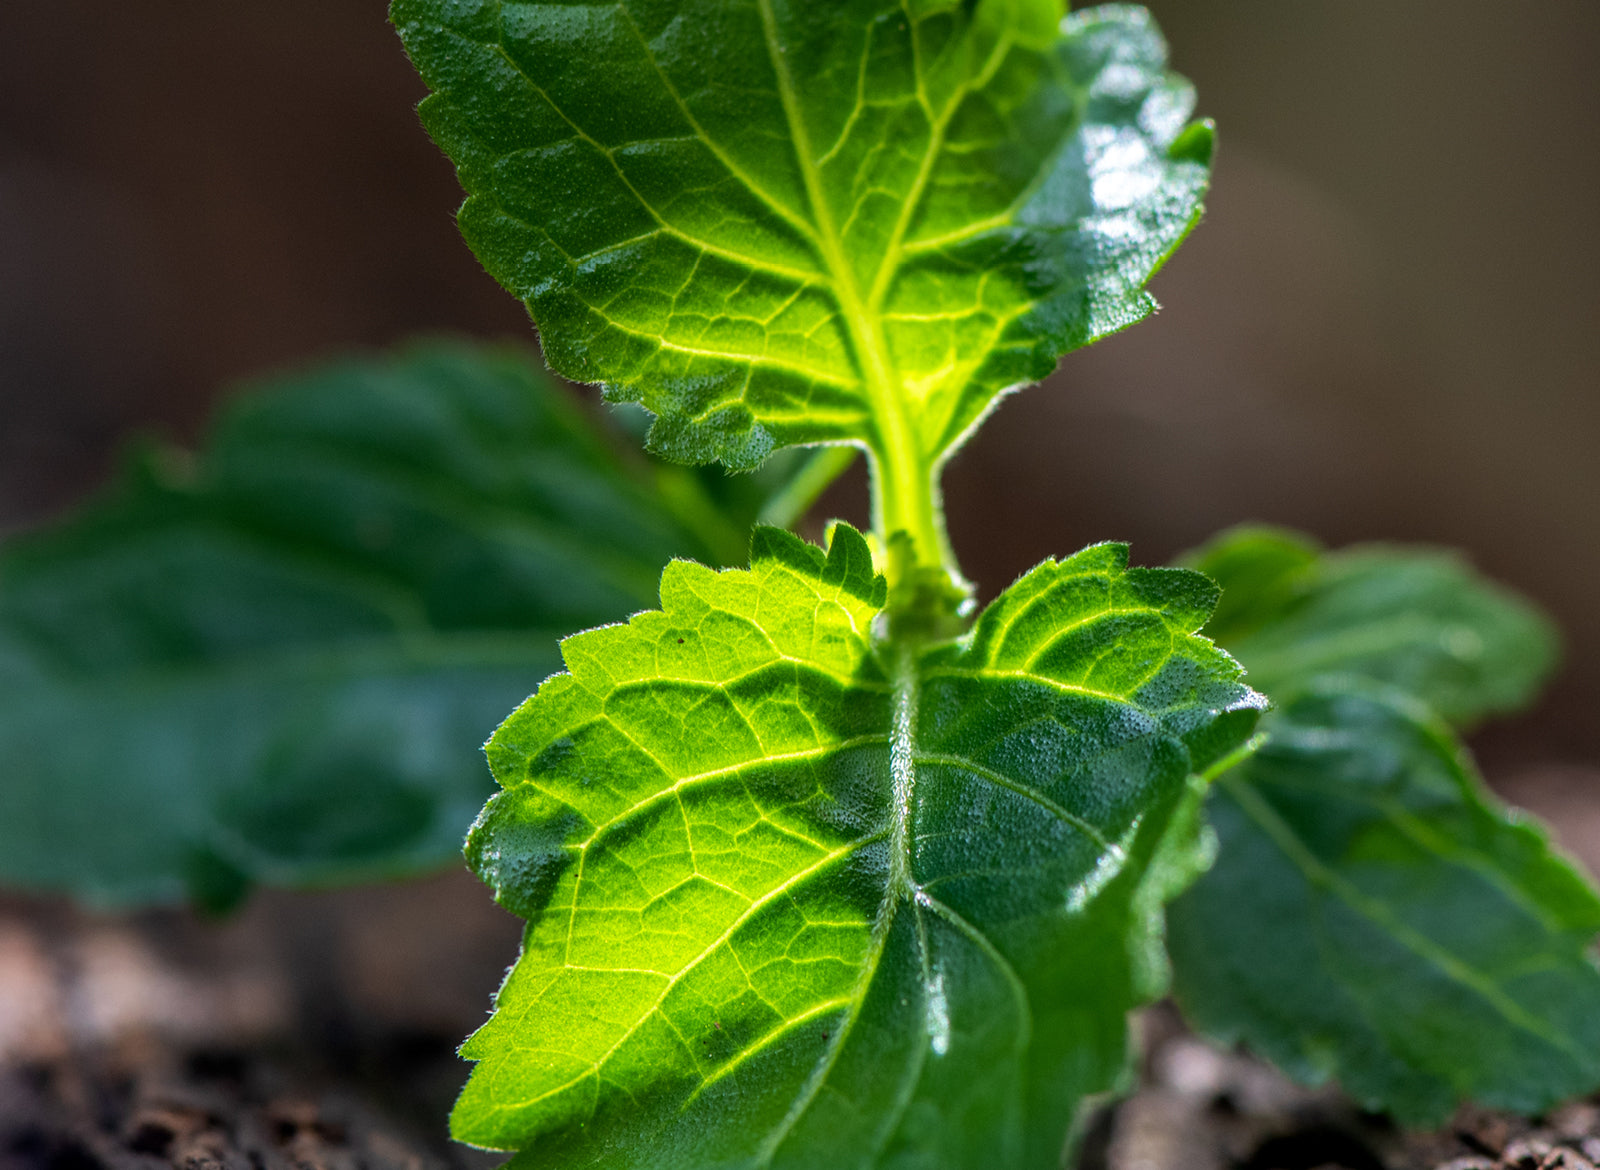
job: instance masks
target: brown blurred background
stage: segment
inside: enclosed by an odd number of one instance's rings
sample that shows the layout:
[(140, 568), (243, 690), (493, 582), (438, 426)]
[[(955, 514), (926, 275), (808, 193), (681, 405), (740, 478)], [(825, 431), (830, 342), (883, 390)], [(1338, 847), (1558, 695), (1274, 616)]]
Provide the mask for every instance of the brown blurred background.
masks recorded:
[[(1508, 791), (1558, 816), (1573, 843), (1600, 842), (1600, 465), (1600, 284), (1600, 4), (1579, 0), (1153, 0), (1175, 55), (1223, 132), (1209, 220), (1159, 279), (1160, 317), (1069, 361), (1051, 383), (1008, 401), (946, 477), (952, 534), (964, 566), (989, 595), (1041, 557), (1110, 536), (1133, 540), (1137, 560), (1156, 564), (1233, 522), (1254, 518), (1304, 527), (1330, 543), (1390, 538), (1455, 545), (1547, 606), (1568, 632), (1569, 660), (1543, 707), (1477, 737), (1488, 773)], [(422, 90), (375, 0), (10, 0), (0, 5), (0, 531), (27, 525), (73, 503), (106, 475), (118, 439), (138, 427), (194, 436), (220, 389), (240, 376), (430, 329), (527, 338), (523, 309), (483, 274), (453, 228), (459, 187), (412, 113)], [(453, 925), (495, 936), (437, 1004), (441, 1034), (475, 1018), (516, 933), (469, 880), (446, 879), (384, 903), (266, 900), (230, 931), (278, 922), (284, 952), (353, 963), (352, 983), (417, 975), (440, 948), (415, 942)], [(865, 492), (859, 479), (836, 490), (828, 505), (864, 520)], [(396, 991), (394, 1012), (418, 1012), (416, 995)], [(389, 929), (327, 926), (341, 915)], [(352, 991), (370, 1014), (382, 996)]]

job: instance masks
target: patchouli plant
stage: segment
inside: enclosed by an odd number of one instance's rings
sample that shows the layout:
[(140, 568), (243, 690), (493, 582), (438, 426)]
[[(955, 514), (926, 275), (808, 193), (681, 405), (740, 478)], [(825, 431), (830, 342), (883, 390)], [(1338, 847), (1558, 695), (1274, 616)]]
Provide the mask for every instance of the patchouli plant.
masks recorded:
[[(554, 368), (654, 414), (649, 447), (670, 458), (746, 468), (784, 445), (855, 444), (869, 455), (873, 532), (837, 525), (825, 550), (769, 529), (756, 532), (749, 569), (717, 573), (678, 561), (662, 577), (661, 608), (563, 642), (568, 671), (547, 681), (489, 742), (501, 790), (472, 829), (467, 856), (503, 903), (529, 920), (523, 954), (466, 1054), (479, 1063), (453, 1117), (458, 1138), (520, 1153), (518, 1166), (1053, 1166), (1063, 1155), (1077, 1103), (1123, 1076), (1126, 1010), (1164, 988), (1163, 907), (1222, 849), (1222, 862), (1177, 907), (1178, 992), (1204, 1028), (1250, 1041), (1309, 1079), (1338, 1074), (1364, 1099), (1414, 1120), (1437, 1116), (1465, 1094), (1532, 1107), (1600, 1079), (1600, 981), (1586, 951), (1600, 903), (1536, 831), (1505, 819), (1468, 772), (1446, 723), (1520, 702), (1552, 657), (1541, 619), (1446, 558), (1380, 552), (1324, 557), (1292, 537), (1243, 533), (1201, 556), (1208, 571), (1131, 569), (1117, 544), (1042, 563), (975, 616), (940, 518), (939, 468), (1005, 391), (1048, 374), (1061, 355), (1142, 319), (1154, 306), (1144, 286), (1199, 218), (1213, 143), (1146, 12), (1122, 5), (1065, 15), (1056, 0), (623, 0), (607, 4), (395, 0), (391, 15), (432, 92), (421, 113), (469, 191), (459, 222), (487, 269), (527, 304)], [(1208, 782), (1250, 755), (1265, 700), (1200, 629), (1217, 605), (1216, 578), (1231, 590), (1215, 630), (1280, 702), (1269, 745), (1221, 782), (1215, 835), (1197, 820)]]
[[(234, 408), (200, 456), (155, 452), (88, 514), (0, 551), (0, 754), (23, 813), (0, 818), (0, 875), (116, 902), (188, 895), (221, 907), (257, 881), (310, 885), (413, 870), (444, 857), (486, 795), (465, 852), (498, 901), (528, 921), (521, 955), (464, 1054), (478, 1063), (451, 1119), (456, 1137), (549, 1168), (1054, 1168), (1069, 1156), (1083, 1102), (1129, 1083), (1129, 1010), (1171, 991), (1195, 1027), (1414, 1124), (1440, 1119), (1464, 1097), (1533, 1111), (1600, 1084), (1600, 899), (1533, 824), (1497, 804), (1471, 770), (1458, 731), (1527, 700), (1555, 661), (1554, 638), (1537, 611), (1444, 552), (1376, 546), (1329, 552), (1290, 532), (1241, 528), (1174, 568), (1133, 568), (1119, 543), (1045, 560), (979, 610), (941, 520), (940, 468), (1001, 397), (1154, 310), (1146, 285), (1200, 218), (1214, 139), (1145, 11), (1119, 4), (1067, 14), (1055, 0), (393, 0), (392, 19), (431, 92), (420, 112), (467, 188), (461, 230), (488, 270), (527, 305), (552, 368), (649, 413), (648, 450), (666, 459), (758, 474), (728, 477), (645, 461), (510, 353), (437, 345), (291, 380)], [(871, 530), (833, 523), (821, 547), (786, 531), (859, 450), (871, 468)], [(143, 844), (103, 827), (154, 808)], [(471, 746), (530, 690), (487, 743), (494, 795)]]

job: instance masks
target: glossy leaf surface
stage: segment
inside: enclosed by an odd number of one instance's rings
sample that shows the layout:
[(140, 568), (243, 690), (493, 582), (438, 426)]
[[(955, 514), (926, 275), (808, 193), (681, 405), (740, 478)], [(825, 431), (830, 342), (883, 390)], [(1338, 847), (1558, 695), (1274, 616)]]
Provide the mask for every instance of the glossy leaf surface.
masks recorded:
[(1219, 839), (1218, 863), (1170, 912), (1168, 938), (1178, 999), (1191, 1021), (1222, 1042), (1243, 1041), (1297, 1078), (1314, 1083), (1333, 1077), (1365, 1106), (1392, 1112), (1407, 1125), (1438, 1124), (1462, 1098), (1533, 1114), (1600, 1085), (1600, 977), (1590, 951), (1600, 924), (1600, 900), (1566, 860), (1552, 853), (1540, 828), (1500, 806), (1472, 773), (1452, 732), (1412, 699), (1367, 684), (1329, 680), (1311, 686), (1271, 720), (1272, 739), (1254, 758), (1215, 783), (1208, 812)]
[(396, 873), (448, 863), (492, 784), (477, 748), (501, 717), (558, 664), (557, 639), (574, 628), (615, 619), (650, 602), (661, 565), (675, 552), (715, 556), (609, 448), (594, 426), (519, 353), (434, 345), (393, 360), (354, 361), (267, 385), (228, 408), (199, 456), (171, 449), (146, 451), (108, 492), (77, 517), (9, 541), (0, 552), (0, 883), (74, 891), (93, 901), (231, 900), (252, 880), (300, 884)]
[(1060, 0), (562, 0), (395, 0), (390, 14), (433, 95), (421, 105), (425, 125), (454, 161), (469, 196), (459, 215), (463, 233), (491, 274), (528, 305), (554, 368), (654, 411), (653, 448), (675, 459), (753, 466), (777, 445), (861, 441), (895, 462), (926, 472), (1005, 389), (1044, 377), (1062, 354), (1143, 318), (1155, 305), (1143, 285), (1195, 222), (1208, 177), (1211, 129), (1187, 123), (1194, 99), (1187, 83), (1165, 72), (1165, 47), (1144, 10), (1119, 4), (1063, 17)]
[(1223, 599), (1208, 630), (1239, 657), (1279, 706), (1263, 723), (1272, 736), (1264, 750), (1217, 783), (1207, 809), (1220, 840), (1216, 866), (1171, 907), (1169, 939), (1176, 996), (1195, 1024), (1224, 1042), (1243, 1041), (1303, 1081), (1336, 1078), (1363, 1103), (1415, 1124), (1438, 1123), (1463, 1098), (1532, 1112), (1600, 1084), (1600, 980), (1589, 951), (1600, 922), (1600, 899), (1525, 817), (1507, 812), (1478, 782), (1454, 733), (1429, 703), (1464, 721), (1524, 701), (1555, 658), (1549, 625), (1527, 602), (1475, 575), (1456, 556), (1387, 546), (1326, 553), (1291, 533), (1247, 529), (1220, 539), (1197, 562), (1224, 585)]
[(1189, 777), (1248, 738), (1261, 705), (1229, 658), (1194, 634), (1216, 597), (1210, 581), (1185, 570), (1127, 570), (1125, 546), (1103, 545), (1039, 567), (1001, 596), (960, 642), (874, 641), (887, 589), (860, 534), (840, 525), (827, 553), (773, 529), (758, 529), (750, 570), (718, 573), (680, 560), (662, 576), (662, 609), (563, 642), (569, 673), (554, 676), (497, 731), (488, 753), (502, 787), (469, 837), (469, 858), (502, 903), (530, 919), (523, 955), (498, 996), (495, 1016), (463, 1049), (478, 1064), (452, 1118), (455, 1136), (478, 1145), (521, 1149), (519, 1167), (889, 1166), (1056, 1167), (1077, 1100), (1116, 1081), (1126, 1057), (1125, 1011), (1150, 993), (1161, 897), (1184, 879), (1181, 851), (1157, 846), (1188, 829), (1173, 810), (1193, 810)]

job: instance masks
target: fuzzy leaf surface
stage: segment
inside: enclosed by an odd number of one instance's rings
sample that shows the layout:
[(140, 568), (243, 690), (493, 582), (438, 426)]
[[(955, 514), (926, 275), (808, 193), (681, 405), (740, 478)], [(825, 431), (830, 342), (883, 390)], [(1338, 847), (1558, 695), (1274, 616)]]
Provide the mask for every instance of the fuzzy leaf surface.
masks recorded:
[(1462, 1098), (1533, 1112), (1600, 1084), (1600, 980), (1588, 951), (1600, 924), (1600, 899), (1527, 818), (1507, 811), (1479, 782), (1456, 735), (1436, 708), (1463, 722), (1525, 701), (1556, 657), (1550, 626), (1527, 602), (1475, 574), (1457, 557), (1437, 551), (1378, 546), (1328, 553), (1293, 533), (1253, 528), (1225, 535), (1197, 560), (1224, 588), (1208, 631), (1238, 656), (1279, 707), (1263, 721), (1268, 746), (1215, 785), (1207, 810), (1219, 839), (1217, 862), (1168, 913), (1175, 994), (1195, 1025), (1224, 1042), (1243, 1041), (1303, 1081), (1335, 1079), (1366, 1105), (1419, 1125), (1439, 1123)]
[(488, 754), (502, 788), (469, 836), (468, 857), (502, 903), (530, 920), (522, 955), (498, 996), (494, 1016), (463, 1050), (477, 1065), (452, 1118), (455, 1136), (478, 1145), (521, 1149), (517, 1167), (861, 1167), (899, 1165), (1056, 1167), (1077, 1101), (1116, 1082), (1126, 1061), (1125, 1011), (1147, 994), (1162, 895), (1186, 878), (1178, 851), (1160, 848), (1193, 809), (1189, 777), (1249, 738), (1262, 700), (1240, 682), (1237, 664), (1195, 633), (1215, 600), (1214, 585), (1188, 570), (1128, 570), (1125, 546), (1103, 545), (1036, 568), (993, 603), (963, 640), (934, 644), (874, 640), (887, 589), (860, 534), (839, 525), (827, 553), (775, 529), (758, 529), (750, 569), (719, 573), (679, 560), (662, 576), (661, 609), (563, 642), (569, 673), (555, 675), (496, 732)]
[(1063, 17), (1058, 0), (555, 0), (394, 0), (390, 15), (432, 94), (420, 107), (426, 127), (455, 163), (468, 197), (459, 215), (462, 232), (488, 271), (528, 305), (554, 368), (656, 413), (652, 448), (674, 459), (749, 467), (783, 444), (857, 441), (932, 468), (1003, 390), (1044, 377), (1062, 354), (1144, 318), (1155, 305), (1143, 286), (1197, 219), (1209, 172), (1211, 128), (1190, 122), (1192, 89), (1165, 69), (1165, 46), (1144, 9), (1116, 4)]
[(558, 663), (557, 638), (650, 604), (661, 567), (675, 552), (715, 556), (619, 457), (581, 413), (519, 353), (433, 345), (391, 360), (353, 361), (269, 384), (227, 408), (200, 454), (152, 449), (85, 511), (0, 547), (0, 884), (71, 891), (99, 904), (182, 898), (226, 904), (253, 881), (320, 884), (446, 865), (457, 854), (462, 832), (493, 787), (477, 749), (497, 721)]
[(1243, 1041), (1297, 1078), (1314, 1084), (1333, 1077), (1359, 1101), (1411, 1125), (1438, 1125), (1462, 1099), (1533, 1114), (1600, 1085), (1600, 978), (1590, 950), (1600, 925), (1600, 900), (1569, 862), (1551, 850), (1543, 829), (1500, 805), (1477, 779), (1452, 731), (1412, 698), (1348, 678), (1320, 680), (1271, 718), (1272, 739), (1255, 757), (1214, 783), (1208, 811), (1219, 840), (1218, 862), (1169, 912), (1168, 939), (1178, 1000), (1193, 1023), (1224, 1043)]

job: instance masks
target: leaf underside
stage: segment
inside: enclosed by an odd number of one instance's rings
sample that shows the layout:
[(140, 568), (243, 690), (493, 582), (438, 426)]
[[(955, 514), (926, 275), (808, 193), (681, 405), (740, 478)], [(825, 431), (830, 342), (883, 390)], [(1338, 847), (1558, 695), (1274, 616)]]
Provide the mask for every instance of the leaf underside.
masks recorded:
[(1248, 529), (1222, 538), (1197, 561), (1223, 584), (1223, 601), (1207, 630), (1234, 652), (1280, 706), (1262, 724), (1272, 737), (1264, 749), (1217, 783), (1208, 810), (1220, 843), (1216, 865), (1170, 908), (1168, 937), (1177, 997), (1194, 1024), (1224, 1042), (1243, 1041), (1303, 1081), (1337, 1080), (1364, 1105), (1417, 1125), (1439, 1123), (1463, 1098), (1531, 1112), (1600, 1085), (1600, 980), (1590, 950), (1600, 919), (1600, 898), (1524, 815), (1509, 813), (1478, 781), (1455, 734), (1434, 709), (1464, 721), (1523, 702), (1555, 658), (1546, 620), (1523, 601), (1473, 574), (1459, 559), (1430, 550), (1372, 547), (1326, 554), (1291, 533)]
[(461, 832), (493, 788), (477, 750), (488, 730), (558, 662), (557, 639), (573, 628), (613, 620), (652, 601), (660, 567), (675, 553), (706, 552), (629, 472), (579, 412), (517, 352), (431, 345), (396, 359), (349, 362), (273, 384), (229, 407), (200, 456), (152, 450), (80, 516), (8, 542), (0, 553), (0, 883), (71, 891), (99, 904), (194, 898), (214, 905), (238, 897), (250, 880), (295, 884), (361, 879), (443, 865), (457, 855)]
[(1212, 584), (1187, 570), (1127, 570), (1125, 546), (1103, 545), (1032, 571), (992, 604), (965, 639), (913, 649), (871, 638), (886, 592), (861, 535), (840, 525), (827, 553), (770, 528), (758, 530), (749, 571), (716, 572), (675, 561), (662, 578), (662, 610), (564, 641), (567, 665), (495, 733), (489, 758), (502, 787), (469, 837), (469, 859), (505, 905), (530, 919), (522, 956), (464, 1054), (479, 1062), (452, 1118), (456, 1137), (478, 1145), (522, 1149), (517, 1166), (1057, 1166), (1077, 1101), (1116, 1082), (1126, 1057), (1125, 1011), (1152, 990), (1147, 963), (1162, 896), (1182, 866), (1148, 866), (1192, 791), (1186, 779), (1248, 738), (1261, 704), (1228, 658), (1194, 633), (1215, 600)]
[(1155, 305), (1143, 286), (1196, 220), (1209, 174), (1210, 126), (1187, 123), (1194, 100), (1189, 84), (1165, 71), (1165, 45), (1144, 10), (1118, 4), (1061, 18), (1060, 0), (567, 0), (393, 0), (391, 16), (432, 94), (420, 107), (426, 127), (455, 163), (468, 196), (459, 216), (464, 235), (488, 271), (528, 305), (553, 368), (657, 414), (650, 444), (673, 459), (750, 467), (783, 444), (854, 441), (881, 448), (887, 415), (908, 419), (919, 458), (930, 467), (961, 438), (1003, 390), (1043, 378), (1061, 355), (1145, 317)]

